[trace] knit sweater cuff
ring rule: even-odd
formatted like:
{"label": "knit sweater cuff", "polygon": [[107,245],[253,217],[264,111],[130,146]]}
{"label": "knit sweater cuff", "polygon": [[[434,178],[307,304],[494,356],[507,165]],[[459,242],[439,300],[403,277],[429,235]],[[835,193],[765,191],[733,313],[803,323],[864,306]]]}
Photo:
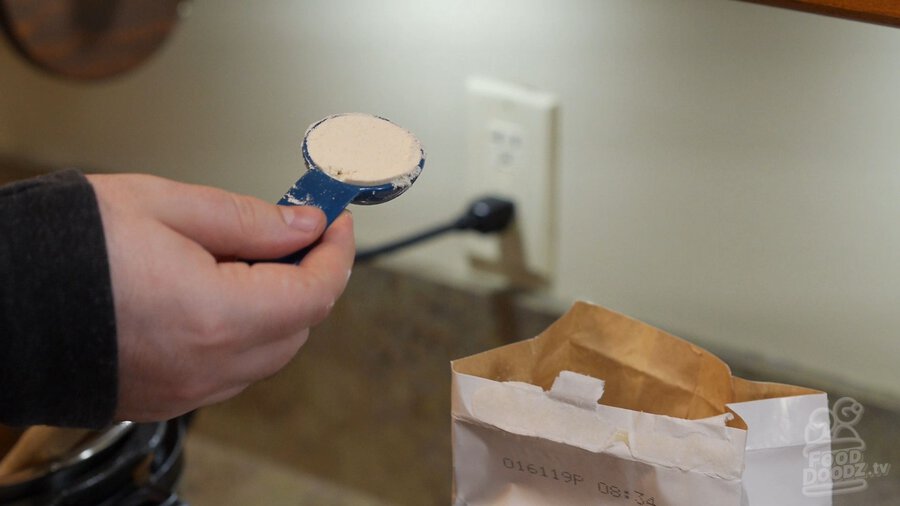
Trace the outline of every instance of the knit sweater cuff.
{"label": "knit sweater cuff", "polygon": [[117,353],[115,315],[108,259],[99,207],[92,186],[80,172],[72,169],[0,187],[0,422],[12,425],[40,424],[97,428],[109,423],[115,413],[117,393]]}

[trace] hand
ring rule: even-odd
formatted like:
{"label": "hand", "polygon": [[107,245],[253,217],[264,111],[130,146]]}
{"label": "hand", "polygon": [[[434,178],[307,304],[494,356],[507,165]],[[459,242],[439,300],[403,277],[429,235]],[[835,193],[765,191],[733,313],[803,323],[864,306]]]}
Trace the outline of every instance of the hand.
{"label": "hand", "polygon": [[[345,287],[354,258],[354,242],[351,216],[346,212],[322,235],[326,219],[317,207],[279,207],[254,198],[144,175],[91,175],[89,179],[97,195],[106,238],[117,321],[119,377],[117,420],[152,421],[167,419],[234,396],[250,384],[271,375],[286,365],[308,338],[309,328],[324,319]],[[233,258],[276,259],[312,244],[321,234],[322,240],[306,256],[299,266],[273,263],[246,264]]]}

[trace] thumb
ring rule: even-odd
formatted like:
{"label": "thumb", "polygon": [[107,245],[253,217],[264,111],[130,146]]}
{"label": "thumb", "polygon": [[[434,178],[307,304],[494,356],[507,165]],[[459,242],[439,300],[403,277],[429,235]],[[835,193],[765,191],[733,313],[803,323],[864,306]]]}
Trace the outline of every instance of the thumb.
{"label": "thumb", "polygon": [[314,242],[325,229],[325,215],[320,209],[310,206],[278,206],[250,196],[236,194],[210,187],[186,184],[161,179],[157,191],[145,192],[144,197],[149,198],[160,221],[187,237],[198,243],[215,256],[233,256],[243,258],[275,258],[289,254]]}

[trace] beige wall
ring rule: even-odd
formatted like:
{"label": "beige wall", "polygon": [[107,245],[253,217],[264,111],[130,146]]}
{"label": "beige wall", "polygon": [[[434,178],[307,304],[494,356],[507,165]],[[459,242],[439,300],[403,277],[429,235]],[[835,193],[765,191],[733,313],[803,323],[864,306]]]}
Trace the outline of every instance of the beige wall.
{"label": "beige wall", "polygon": [[[51,79],[20,63],[5,46],[0,49],[0,107],[9,122],[15,154],[103,169],[146,171],[276,199],[301,170],[298,142],[308,123],[332,112],[359,110],[385,115],[419,133],[430,154],[426,172],[407,195],[391,204],[356,211],[360,244],[371,244],[456,215],[470,196],[458,193],[464,160],[464,79],[472,74],[528,83],[559,94],[561,101],[559,273],[551,294],[564,303],[579,297],[602,303],[686,336],[837,377],[874,391],[900,396],[900,310],[900,147],[900,30],[820,17],[725,0],[568,0],[418,1],[311,0],[269,2],[199,2],[156,59],[130,75],[101,84],[84,85]],[[394,265],[470,281],[460,240],[445,239],[391,259]]]}

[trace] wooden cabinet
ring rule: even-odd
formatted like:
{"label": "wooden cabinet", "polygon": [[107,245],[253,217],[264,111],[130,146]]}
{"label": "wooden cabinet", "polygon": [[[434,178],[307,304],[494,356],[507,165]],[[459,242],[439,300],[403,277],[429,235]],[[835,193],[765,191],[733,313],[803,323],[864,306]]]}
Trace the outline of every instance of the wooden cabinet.
{"label": "wooden cabinet", "polygon": [[0,0],[0,31],[5,29],[14,47],[32,63],[49,72],[77,79],[99,79],[114,76],[133,68],[144,61],[161,46],[177,21],[179,0]]}
{"label": "wooden cabinet", "polygon": [[746,1],[833,16],[893,26],[900,27],[900,0],[744,0]]}

